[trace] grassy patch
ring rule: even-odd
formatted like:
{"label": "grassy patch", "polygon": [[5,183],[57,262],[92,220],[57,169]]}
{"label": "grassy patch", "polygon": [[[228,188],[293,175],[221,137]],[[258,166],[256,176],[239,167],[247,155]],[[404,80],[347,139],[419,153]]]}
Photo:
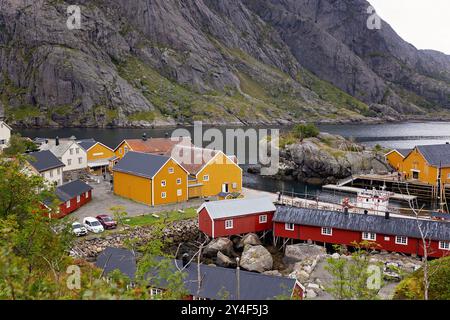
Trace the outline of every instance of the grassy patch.
{"label": "grassy patch", "polygon": [[140,216],[130,217],[125,219],[125,223],[131,226],[143,226],[152,225],[156,223],[161,222],[167,223],[177,221],[191,219],[197,217],[196,209],[192,208],[183,210],[185,212],[172,211],[168,212],[154,213],[159,216],[159,218],[155,217],[151,214],[148,214]]}

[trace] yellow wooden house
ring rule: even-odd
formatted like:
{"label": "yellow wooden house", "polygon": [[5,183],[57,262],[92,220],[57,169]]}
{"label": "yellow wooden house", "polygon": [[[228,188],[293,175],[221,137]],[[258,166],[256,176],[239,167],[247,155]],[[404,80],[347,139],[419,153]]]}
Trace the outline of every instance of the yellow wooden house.
{"label": "yellow wooden house", "polygon": [[401,172],[403,171],[403,161],[408,155],[411,151],[411,149],[393,149],[385,155],[386,160],[396,171]]}
{"label": "yellow wooden house", "polygon": [[178,161],[189,173],[189,198],[200,197],[209,197],[218,196],[225,199],[229,195],[234,194],[238,194],[242,192],[242,169],[237,163],[237,159],[233,156],[227,156],[221,151],[196,147],[194,146],[186,147],[188,146],[177,145],[171,152],[172,157]]}
{"label": "yellow wooden house", "polygon": [[188,200],[188,171],[184,168],[175,160],[171,157],[140,152],[128,151],[126,155],[114,166],[113,171],[114,194],[151,206],[183,202]]}
{"label": "yellow wooden house", "polygon": [[107,146],[103,144],[92,139],[81,140],[77,141],[78,145],[86,152],[87,156],[87,164],[89,168],[95,172],[102,172],[107,169],[111,160],[115,158],[115,155],[113,150]]}
{"label": "yellow wooden house", "polygon": [[450,144],[441,144],[439,145],[430,145],[416,146],[404,159],[402,163],[402,171],[407,179],[434,185],[438,185],[439,176],[442,184],[446,184],[450,183]]}

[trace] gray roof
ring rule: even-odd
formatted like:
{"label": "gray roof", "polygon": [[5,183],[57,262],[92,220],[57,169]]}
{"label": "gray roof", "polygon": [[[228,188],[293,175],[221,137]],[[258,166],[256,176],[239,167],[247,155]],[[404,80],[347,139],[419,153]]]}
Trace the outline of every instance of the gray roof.
{"label": "gray roof", "polygon": [[56,141],[54,140],[50,140],[49,138],[48,143],[44,144],[43,143],[40,147],[41,150],[48,150],[58,157],[62,157],[73,144],[76,143],[74,140],[66,139],[59,139],[59,145],[56,145]]}
{"label": "gray roof", "polygon": [[[349,230],[363,232],[370,232],[396,236],[405,236],[415,238],[421,238],[421,237],[416,219],[392,217],[386,220],[384,216],[369,215],[312,209],[299,208],[287,206],[277,206],[277,210],[274,217],[274,222],[291,223],[299,225],[303,225],[321,227],[328,227],[345,230]],[[420,220],[421,227],[427,235],[426,238],[433,240],[450,241],[450,223],[430,220]]]}
{"label": "gray roof", "polygon": [[417,146],[417,148],[424,157],[429,164],[435,166],[450,166],[450,144],[440,144],[438,145],[425,145]]}
{"label": "gray roof", "polygon": [[61,185],[56,188],[55,192],[57,196],[60,200],[65,202],[93,189],[91,186],[84,182],[80,180],[76,180],[71,182]]}
{"label": "gray roof", "polygon": [[38,151],[40,152],[35,152],[29,153],[26,155],[30,158],[28,159],[27,159],[29,164],[35,168],[39,173],[49,170],[65,166],[52,152],[48,151]]}
{"label": "gray roof", "polygon": [[236,199],[216,201],[207,202],[203,203],[201,207],[196,211],[200,212],[205,207],[209,214],[213,219],[218,219],[252,214],[266,212],[275,211],[276,208],[272,201],[269,197],[261,197],[257,198],[252,198]]}
{"label": "gray roof", "polygon": [[170,158],[171,157],[166,156],[144,153],[130,151],[114,166],[113,170],[118,172],[129,173],[135,175],[140,176],[151,179]]}
{"label": "gray roof", "polygon": [[136,272],[136,259],[132,251],[125,249],[108,247],[98,256],[95,264],[99,268],[104,270],[104,274],[108,274],[112,272],[117,269],[127,276],[133,280]]}
{"label": "gray roof", "polygon": [[87,151],[96,144],[98,142],[93,139],[83,139],[83,140],[76,141],[80,147],[86,151]]}
{"label": "gray roof", "polygon": [[[189,293],[194,296],[199,296],[203,298],[219,300],[224,298],[225,295],[228,300],[236,300],[237,296],[237,270],[200,264],[201,282],[200,294],[197,294],[198,286],[198,268],[196,263],[191,262],[183,271],[186,275],[183,280],[185,287]],[[264,300],[275,299],[280,296],[291,296],[297,280],[291,278],[267,275],[240,270],[240,300]],[[133,280],[136,267],[136,263],[135,258],[132,252],[125,249],[108,248],[101,253],[96,262],[96,266],[105,270],[105,275],[117,269],[128,275]],[[175,264],[182,269],[182,261],[178,260],[173,260],[173,271],[177,270]],[[163,289],[166,285],[162,283],[157,285]],[[148,274],[154,274],[156,270],[150,270]],[[157,257],[156,260],[161,260],[161,257]]]}
{"label": "gray roof", "polygon": [[397,151],[402,155],[404,156],[402,157],[406,157],[412,150],[413,149],[394,149]]}

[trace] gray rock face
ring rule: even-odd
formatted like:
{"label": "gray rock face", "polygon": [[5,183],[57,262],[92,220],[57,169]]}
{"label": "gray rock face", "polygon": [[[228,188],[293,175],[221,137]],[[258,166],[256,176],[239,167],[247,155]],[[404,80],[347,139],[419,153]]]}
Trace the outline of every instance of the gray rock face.
{"label": "gray rock face", "polygon": [[253,246],[262,244],[259,238],[256,234],[250,233],[248,234],[247,234],[241,239],[240,244],[243,247],[245,247],[245,245],[251,245]]}
{"label": "gray rock face", "polygon": [[233,253],[233,242],[227,238],[217,238],[213,240],[204,248],[203,253],[205,255],[212,258],[216,256],[219,252],[221,252],[226,255],[229,256]]}
{"label": "gray rock face", "polygon": [[246,245],[241,257],[240,264],[241,267],[249,271],[256,271],[261,273],[265,271],[270,271],[273,266],[273,259],[270,253],[267,249],[260,245],[254,246]]}
{"label": "gray rock face", "polygon": [[[286,247],[284,260],[288,263],[303,262],[307,263],[317,259],[319,257],[326,254],[325,248],[318,246],[314,245],[302,244],[297,244],[293,245],[287,245]],[[301,266],[299,263],[298,268]]]}
{"label": "gray rock face", "polygon": [[218,251],[217,253],[216,264],[219,266],[229,268],[235,268],[237,264],[236,261],[225,255],[222,252]]}
{"label": "gray rock face", "polygon": [[[69,30],[66,25],[68,5],[73,1],[23,0],[0,0],[0,97],[10,122],[18,125],[37,126],[78,126],[85,127],[174,125],[178,123],[192,123],[195,118],[210,123],[282,123],[297,122],[309,116],[325,120],[331,115],[337,120],[358,121],[370,116],[397,120],[406,115],[422,116],[441,108],[450,108],[450,57],[439,52],[418,50],[402,40],[388,24],[383,21],[381,30],[370,30],[366,27],[368,2],[361,0],[342,1],[320,0],[200,0],[192,1],[166,0],[81,0],[77,2],[81,9],[81,30]],[[338,100],[329,97],[329,92],[352,95]],[[316,76],[336,86],[331,88],[319,81]]]}

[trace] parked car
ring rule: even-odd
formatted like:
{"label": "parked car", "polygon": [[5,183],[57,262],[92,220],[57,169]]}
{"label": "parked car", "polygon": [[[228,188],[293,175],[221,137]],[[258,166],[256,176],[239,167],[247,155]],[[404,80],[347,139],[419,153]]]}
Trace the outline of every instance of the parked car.
{"label": "parked car", "polygon": [[92,217],[87,217],[83,219],[83,224],[86,228],[89,231],[95,233],[100,233],[104,231],[104,229],[102,225],[96,218]]}
{"label": "parked car", "polygon": [[117,222],[113,220],[114,219],[110,216],[105,214],[101,215],[96,216],[96,218],[102,225],[105,229],[113,229],[117,228]]}
{"label": "parked car", "polygon": [[74,222],[72,225],[72,231],[77,237],[86,235],[88,232],[88,231],[82,224],[78,222]]}

